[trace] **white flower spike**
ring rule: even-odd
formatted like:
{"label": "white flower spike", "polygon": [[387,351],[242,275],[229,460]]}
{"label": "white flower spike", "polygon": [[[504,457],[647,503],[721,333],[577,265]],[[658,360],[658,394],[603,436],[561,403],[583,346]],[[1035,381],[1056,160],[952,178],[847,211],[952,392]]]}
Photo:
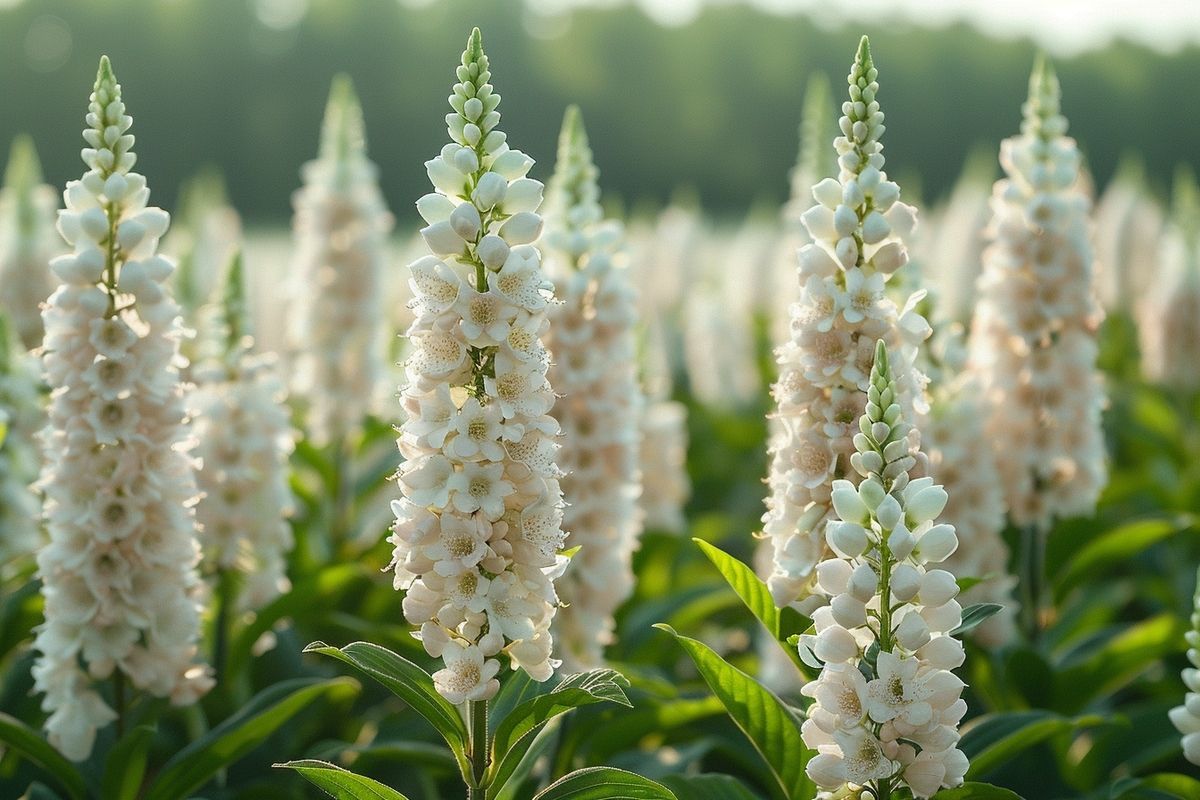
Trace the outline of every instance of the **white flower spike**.
{"label": "white flower spike", "polygon": [[396,517],[391,537],[396,589],[405,589],[404,615],[417,626],[426,651],[446,663],[434,676],[437,689],[453,703],[488,700],[498,691],[499,654],[506,654],[513,669],[523,669],[537,681],[547,680],[560,663],[552,657],[550,626],[559,602],[553,581],[563,572],[563,503],[555,457],[559,424],[548,413],[555,399],[546,375],[550,359],[542,343],[553,288],[542,272],[540,251],[530,242],[540,233],[542,184],[526,177],[533,159],[509,147],[498,126],[500,96],[491,89],[489,63],[476,28],[463,54],[446,119],[451,141],[426,167],[435,190],[417,203],[428,225],[421,232],[433,254],[411,264],[414,320],[407,334],[413,348],[405,364],[407,383],[401,394],[406,417],[398,444],[405,461],[397,474],[403,498],[392,503]]}
{"label": "white flower spike", "polygon": [[964,683],[950,671],[964,663],[963,645],[950,634],[963,621],[954,577],[936,566],[958,547],[953,527],[935,522],[947,501],[946,492],[929,478],[910,479],[909,471],[918,462],[908,445],[909,429],[883,340],[877,346],[864,410],[853,438],[852,466],[862,479],[857,487],[848,480],[834,480],[833,501],[837,518],[825,528],[835,555],[818,564],[816,592],[827,602],[813,613],[814,633],[800,636],[801,656],[825,662],[818,678],[805,686],[802,693],[815,699],[801,730],[806,745],[816,751],[807,768],[808,775],[825,791],[871,789],[871,797],[889,797],[905,786],[919,799],[962,783],[968,764],[958,745],[958,722],[967,710],[960,696]]}
{"label": "white flower spike", "polygon": [[344,443],[345,438],[357,431],[367,413],[374,410],[381,394],[384,342],[383,273],[387,259],[387,236],[394,224],[377,185],[377,167],[368,159],[361,108],[348,77],[340,76],[333,82],[322,128],[319,157],[303,166],[304,186],[293,196],[295,252],[292,269],[294,308],[289,340],[296,359],[293,390],[307,401],[310,432],[318,443]]}
{"label": "white flower spike", "polygon": [[50,543],[37,554],[46,614],[33,645],[40,654],[33,669],[36,690],[44,694],[49,740],[69,758],[82,761],[91,752],[96,731],[117,716],[93,683],[111,677],[179,705],[192,703],[212,685],[208,668],[196,663],[199,623],[196,527],[192,508],[198,496],[190,458],[184,450],[184,404],[176,363],[180,336],[179,309],[164,285],[174,265],[154,252],[169,222],[166,212],[146,205],[149,195],[144,176],[131,171],[135,161],[131,124],[107,56],[102,59],[89,106],[82,157],[89,169],[80,180],[68,182],[58,228],[74,251],[51,262],[61,282],[45,307],[45,374],[52,391],[48,424],[42,435],[47,460],[41,480]]}
{"label": "white flower spike", "polygon": [[613,640],[614,612],[633,591],[632,557],[641,531],[639,453],[639,423],[643,401],[636,373],[636,296],[618,249],[623,233],[618,222],[603,219],[595,168],[579,109],[568,107],[560,136],[558,159],[547,197],[545,248],[547,271],[559,289],[560,304],[551,308],[547,345],[553,361],[549,378],[560,396],[553,413],[564,432],[558,463],[563,470],[564,526],[571,531],[571,544],[580,548],[557,587],[564,606],[555,617],[553,633],[567,672],[580,672],[604,665],[603,648]]}
{"label": "white flower spike", "polygon": [[1194,611],[1190,619],[1191,627],[1185,635],[1188,646],[1187,656],[1191,666],[1183,671],[1182,678],[1187,690],[1184,704],[1170,710],[1169,715],[1171,721],[1182,736],[1181,743],[1185,758],[1191,763],[1200,766],[1200,571],[1198,571],[1196,592],[1194,599]]}
{"label": "white flower spike", "polygon": [[[801,218],[813,240],[799,250],[801,298],[792,308],[791,338],[776,351],[781,375],[772,390],[777,404],[764,532],[772,544],[774,568],[768,582],[777,604],[797,603],[810,614],[821,601],[815,592],[815,567],[828,554],[824,526],[831,512],[831,491],[834,481],[855,483],[860,479],[850,467],[854,426],[862,411],[875,341],[885,339],[893,352],[901,408],[909,419],[923,406],[923,378],[914,366],[918,345],[929,335],[929,327],[910,301],[902,311],[885,293],[886,282],[907,260],[904,241],[915,224],[915,209],[899,201],[899,187],[887,179],[880,140],[885,126],[876,96],[878,85],[868,42],[864,36],[848,78],[849,94],[839,123],[842,133],[835,141],[840,175],[819,181],[811,191],[816,202]],[[918,433],[913,429],[903,447],[920,458]]]}
{"label": "white flower spike", "polygon": [[1102,315],[1093,293],[1093,258],[1089,237],[1089,197],[1080,184],[1081,156],[1074,140],[1066,136],[1067,120],[1059,111],[1060,87],[1049,63],[1040,59],[1033,72],[1020,135],[1003,141],[999,159],[1006,175],[994,187],[990,246],[985,250],[977,311],[970,337],[970,369],[978,376],[981,391],[988,404],[985,430],[994,447],[1010,518],[1018,525],[1046,532],[1055,518],[1091,514],[1108,475],[1100,419],[1105,399],[1096,366],[1097,332]]}
{"label": "white flower spike", "polygon": [[44,184],[39,160],[31,138],[22,134],[13,140],[0,194],[0,281],[5,287],[0,311],[7,317],[26,351],[41,345],[43,334],[40,306],[50,294],[54,286],[48,264],[52,257],[62,252],[61,240],[55,235],[54,222],[58,205],[55,189]]}

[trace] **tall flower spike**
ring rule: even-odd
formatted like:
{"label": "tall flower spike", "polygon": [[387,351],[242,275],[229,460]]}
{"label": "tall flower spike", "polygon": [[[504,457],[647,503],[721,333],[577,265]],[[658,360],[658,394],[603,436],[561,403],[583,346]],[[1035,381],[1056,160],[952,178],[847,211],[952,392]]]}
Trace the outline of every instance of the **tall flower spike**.
{"label": "tall flower spike", "polygon": [[1103,308],[1127,314],[1136,313],[1144,292],[1157,284],[1161,240],[1166,222],[1163,209],[1147,185],[1145,168],[1137,155],[1123,155],[1097,204],[1095,211],[1095,243],[1097,267],[1097,293]]}
{"label": "tall flower spike", "polygon": [[1159,275],[1152,280],[1137,308],[1139,314],[1138,327],[1144,372],[1148,379],[1185,392],[1200,390],[1200,366],[1195,357],[1200,341],[1200,190],[1190,169],[1181,166],[1176,173],[1171,224],[1159,248]]}
{"label": "tall flower spike", "polygon": [[557,586],[562,603],[552,629],[567,672],[580,672],[603,665],[603,648],[613,640],[614,613],[633,590],[632,556],[640,534],[639,424],[643,403],[636,372],[635,325],[637,321],[635,293],[618,249],[623,233],[618,222],[602,219],[597,174],[578,107],[567,108],[559,141],[558,158],[546,201],[546,270],[559,289],[561,303],[551,308],[547,344],[553,363],[548,377],[561,397],[553,410],[564,435],[558,461],[564,472],[565,528],[571,531],[571,544],[580,548]]}
{"label": "tall flower spike", "polygon": [[1191,627],[1185,635],[1188,646],[1187,657],[1192,666],[1182,671],[1182,679],[1188,691],[1183,705],[1171,709],[1169,713],[1170,720],[1182,735],[1181,744],[1185,758],[1191,763],[1200,766],[1200,571],[1198,571],[1193,613],[1190,620]]}
{"label": "tall flower spike", "polygon": [[1104,395],[1096,368],[1097,330],[1102,314],[1093,296],[1093,260],[1089,237],[1089,198],[1079,182],[1081,157],[1073,139],[1066,137],[1067,120],[1059,113],[1059,85],[1050,66],[1042,59],[1034,69],[1020,135],[1003,141],[999,158],[1006,176],[993,187],[993,217],[979,289],[980,298],[969,344],[969,368],[977,374],[988,407],[985,431],[994,448],[1010,518],[1019,526],[1047,530],[1055,517],[1090,514],[1107,477],[1100,421]]}
{"label": "tall flower spike", "polygon": [[[924,292],[915,293],[901,310],[884,291],[889,278],[908,261],[904,242],[915,226],[915,209],[899,201],[899,186],[886,178],[882,150],[883,116],[877,100],[877,72],[864,36],[848,78],[849,92],[839,124],[842,134],[835,141],[840,177],[821,180],[811,190],[816,203],[801,218],[812,240],[799,250],[800,300],[792,308],[791,338],[776,351],[780,377],[773,389],[777,433],[771,445],[770,492],[763,528],[772,545],[774,568],[768,583],[779,605],[803,601],[800,608],[811,613],[824,600],[815,594],[815,567],[826,555],[824,526],[831,512],[831,484],[835,479],[858,480],[850,466],[855,422],[862,413],[875,341],[885,339],[891,348],[901,408],[910,420],[923,405],[923,378],[914,366],[918,347],[931,330],[915,307]],[[919,455],[919,434],[912,428],[905,446]]]}
{"label": "tall flower spike", "polygon": [[0,557],[0,580],[4,577],[4,566],[13,561],[32,557],[40,541],[38,518],[40,509],[38,499],[29,487],[37,478],[41,460],[35,437],[45,420],[41,392],[41,383],[36,357],[26,352],[12,333],[6,319],[0,314],[0,417],[3,421],[4,432],[0,437]]}
{"label": "tall flower spike", "polygon": [[41,345],[43,334],[40,307],[53,289],[53,281],[47,263],[63,249],[53,229],[57,200],[55,189],[44,184],[39,160],[32,139],[24,134],[13,140],[0,194],[0,280],[5,288],[0,312],[6,315],[25,349],[29,350]]}
{"label": "tall flower spike", "polygon": [[870,787],[872,797],[888,797],[905,786],[919,799],[961,784],[969,763],[958,747],[957,724],[968,708],[960,696],[964,683],[950,671],[964,663],[963,646],[949,633],[962,622],[956,581],[950,573],[933,567],[958,547],[953,526],[934,523],[948,499],[945,491],[928,477],[909,479],[917,460],[909,446],[910,425],[905,417],[883,342],[878,342],[864,409],[853,438],[855,451],[849,460],[862,480],[857,487],[848,480],[834,480],[831,496],[836,516],[825,529],[831,556],[817,565],[817,590],[828,602],[813,614],[815,633],[801,635],[800,652],[805,661],[821,664],[820,675],[802,691],[815,700],[801,729],[805,744],[818,752],[808,763],[807,773],[822,790]]}
{"label": "tall flower spike", "polygon": [[446,665],[433,676],[438,691],[452,703],[487,700],[497,692],[501,653],[536,680],[548,680],[559,663],[552,658],[551,622],[558,604],[554,581],[566,567],[561,526],[563,506],[556,463],[558,424],[549,414],[555,398],[546,376],[549,360],[542,342],[553,297],[535,242],[541,231],[542,184],[526,177],[534,161],[506,144],[488,62],[476,28],[462,56],[446,119],[451,141],[425,166],[435,189],[416,204],[428,225],[420,231],[431,253],[410,264],[415,320],[407,334],[411,346],[401,398],[406,415],[398,445],[406,460],[397,474],[403,498],[392,504],[396,517],[391,537],[396,589],[407,589],[402,608],[409,623],[421,626],[420,637],[426,651]]}
{"label": "tall flower spike", "polygon": [[154,253],[170,219],[161,209],[146,206],[149,195],[144,176],[133,172],[131,122],[107,57],[102,59],[87,116],[83,159],[89,168],[80,180],[68,182],[58,227],[74,251],[50,263],[61,282],[45,306],[44,372],[52,391],[48,425],[41,435],[47,459],[40,482],[50,543],[37,554],[46,614],[33,645],[39,654],[33,670],[36,690],[43,693],[50,741],[72,760],[83,760],[91,751],[96,730],[117,717],[92,683],[119,674],[135,688],[181,705],[193,702],[212,685],[208,669],[196,663],[201,585],[195,569],[198,557],[193,506],[198,496],[190,458],[184,450],[184,404],[176,363],[180,336],[179,309],[164,286],[174,264]]}
{"label": "tall flower spike", "polygon": [[173,276],[172,285],[177,299],[184,311],[186,321],[192,323],[196,312],[210,301],[218,279],[238,249],[242,228],[238,212],[230,205],[222,172],[213,165],[202,169],[184,183],[180,191],[177,213],[164,249],[178,255],[178,267]]}
{"label": "tall flower spike", "polygon": [[290,347],[297,361],[293,390],[307,401],[311,434],[320,443],[340,442],[356,431],[380,398],[385,345],[382,275],[387,259],[387,237],[393,223],[378,187],[377,169],[367,156],[361,107],[348,78],[340,75],[333,82],[322,128],[319,158],[303,165],[304,186],[293,196],[295,254],[292,268],[295,311],[291,318]]}
{"label": "tall flower spike", "polygon": [[196,388],[188,399],[201,466],[197,477],[203,496],[198,505],[204,572],[215,581],[222,572],[235,571],[243,575],[243,586],[237,597],[237,609],[252,612],[289,589],[285,560],[294,543],[288,519],[295,506],[288,482],[288,459],[295,443],[274,354],[253,355],[240,253],[230,263],[218,321],[206,327],[203,359],[195,371]]}

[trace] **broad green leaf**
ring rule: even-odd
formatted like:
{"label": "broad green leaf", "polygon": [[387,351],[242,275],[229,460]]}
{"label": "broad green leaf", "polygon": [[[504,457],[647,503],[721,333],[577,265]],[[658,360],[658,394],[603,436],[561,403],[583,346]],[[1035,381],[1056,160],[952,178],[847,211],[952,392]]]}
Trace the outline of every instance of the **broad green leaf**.
{"label": "broad green leaf", "polygon": [[809,621],[791,608],[778,609],[767,586],[747,565],[713,545],[699,538],[692,539],[719,571],[733,590],[802,673],[811,678],[810,671],[800,660],[795,648],[788,645],[787,640],[789,636],[803,632],[809,625]]}
{"label": "broad green leaf", "polygon": [[970,605],[963,609],[961,616],[962,622],[951,631],[950,635],[959,638],[975,628],[984,621],[1002,610],[1004,606],[994,603],[981,603]]}
{"label": "broad green leaf", "polygon": [[620,715],[589,736],[587,744],[591,760],[603,763],[622,750],[632,747],[644,736],[654,733],[663,733],[677,727],[687,725],[712,716],[726,712],[719,698],[712,695],[706,695],[700,698],[684,698],[658,703],[640,705],[634,710]]}
{"label": "broad green leaf", "polygon": [[777,784],[780,795],[791,800],[809,800],[816,790],[804,771],[810,754],[802,740],[795,716],[780,699],[749,676],[726,662],[703,643],[679,634],[666,625],[657,625],[660,629],[670,633],[689,655],[707,684],[722,703],[733,720],[765,760]]}
{"label": "broad green leaf", "polygon": [[86,795],[86,786],[83,776],[75,766],[63,756],[39,734],[23,722],[0,711],[0,743],[42,769],[56,780],[74,800],[81,800]]}
{"label": "broad green leaf", "polygon": [[975,782],[967,782],[960,786],[952,789],[944,789],[934,795],[930,800],[1022,800],[1021,796],[1010,790],[985,783]]}
{"label": "broad green leaf", "polygon": [[348,677],[329,680],[296,679],[278,683],[262,691],[237,713],[180,751],[168,761],[145,795],[145,800],[178,800],[201,788],[217,771],[241,759],[294,716],[318,698],[325,695],[339,699],[351,697],[359,691],[359,684]]}
{"label": "broad green leaf", "polygon": [[32,782],[19,800],[61,800],[61,795],[39,782]]}
{"label": "broad green leaf", "polygon": [[569,676],[552,691],[522,702],[510,711],[498,724],[495,731],[492,748],[493,765],[486,781],[491,786],[502,787],[517,766],[532,742],[534,733],[549,720],[574,708],[601,702],[612,702],[632,708],[624,692],[629,683],[619,674],[610,668]]}
{"label": "broad green leaf", "polygon": [[157,729],[152,725],[139,725],[125,734],[114,746],[106,757],[101,796],[106,800],[136,800],[145,774],[149,747]]}
{"label": "broad green leaf", "polygon": [[1145,671],[1160,663],[1164,656],[1185,650],[1183,639],[1185,628],[1182,620],[1169,613],[1164,613],[1149,619],[1133,624],[1089,651],[1070,666],[1060,667],[1056,673],[1054,687],[1055,707],[1065,712],[1077,712],[1094,699],[1109,696]]}
{"label": "broad green leaf", "polygon": [[741,783],[731,776],[716,774],[702,774],[693,776],[672,775],[662,778],[662,783],[676,793],[678,800],[759,800],[756,796]]}
{"label": "broad green leaf", "polygon": [[468,755],[469,735],[464,721],[457,709],[438,693],[429,674],[423,669],[386,648],[367,642],[354,642],[340,649],[321,642],[313,642],[303,652],[319,653],[338,659],[358,669],[378,682],[406,703],[432,725],[446,741],[458,762],[463,775],[469,775],[471,767]]}
{"label": "broad green leaf", "polygon": [[316,760],[307,759],[274,764],[275,768],[285,768],[297,771],[311,783],[336,800],[408,800],[406,796],[373,779],[354,773],[332,764]]}
{"label": "broad green leaf", "polygon": [[1060,600],[1072,589],[1083,583],[1096,580],[1108,570],[1128,562],[1133,558],[1153,545],[1187,529],[1195,522],[1188,515],[1173,519],[1143,519],[1120,525],[1094,538],[1076,552],[1055,580],[1055,593]]}
{"label": "broad green leaf", "polygon": [[302,581],[298,581],[291,591],[280,596],[256,613],[253,622],[237,631],[231,643],[227,659],[228,673],[233,676],[240,675],[250,662],[254,645],[263,634],[269,631],[283,618],[311,614],[312,609],[334,608],[336,598],[366,574],[361,564],[351,563],[331,566]]}
{"label": "broad green leaf", "polygon": [[1090,716],[1071,719],[1049,711],[1033,710],[1027,711],[999,713],[978,718],[963,735],[958,748],[971,760],[966,777],[973,778],[983,776],[1028,749],[1058,734],[1105,723],[1104,717]]}
{"label": "broad green leaf", "polygon": [[1115,786],[1111,797],[1118,800],[1127,796],[1145,796],[1152,793],[1159,793],[1163,796],[1188,800],[1195,798],[1200,798],[1200,780],[1179,773],[1159,773],[1139,779],[1130,779],[1130,784],[1124,787],[1124,791],[1117,791]]}
{"label": "broad green leaf", "polygon": [[609,767],[590,767],[573,772],[560,779],[536,795],[534,800],[678,800],[675,794],[661,784],[633,773]]}

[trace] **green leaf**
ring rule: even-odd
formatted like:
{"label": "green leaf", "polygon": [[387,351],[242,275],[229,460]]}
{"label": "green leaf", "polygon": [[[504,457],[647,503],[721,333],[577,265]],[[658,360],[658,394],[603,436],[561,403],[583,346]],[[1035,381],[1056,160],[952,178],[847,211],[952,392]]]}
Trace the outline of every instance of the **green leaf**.
{"label": "green leaf", "polygon": [[1173,519],[1143,519],[1120,525],[1092,539],[1076,552],[1057,577],[1055,583],[1055,594],[1061,599],[1073,588],[1083,583],[1096,580],[1100,575],[1117,566],[1125,564],[1151,546],[1189,528],[1194,522],[1188,515]]}
{"label": "green leaf", "polygon": [[126,733],[114,746],[105,759],[105,764],[101,796],[106,800],[136,800],[145,774],[149,747],[157,729],[152,725],[139,725]]}
{"label": "green leaf", "polygon": [[408,800],[406,796],[373,779],[349,771],[327,762],[309,759],[274,764],[274,768],[283,768],[295,770],[305,777],[308,781],[336,800]]}
{"label": "green leaf", "polygon": [[733,720],[748,738],[766,762],[782,796],[793,800],[806,800],[815,794],[815,788],[805,772],[810,752],[802,740],[795,716],[780,699],[749,676],[726,662],[703,643],[678,634],[667,625],[655,626],[671,634],[692,659],[704,680],[722,703]]}
{"label": "green leaf", "polygon": [[361,564],[351,563],[331,566],[302,581],[298,581],[291,591],[282,595],[257,612],[253,621],[248,625],[238,630],[231,643],[228,656],[228,674],[235,676],[240,675],[248,666],[252,658],[253,646],[263,634],[271,630],[280,620],[290,616],[309,615],[312,610],[334,608],[337,597],[366,575]]}
{"label": "green leaf", "polygon": [[324,694],[337,699],[350,697],[360,691],[358,683],[346,677],[329,680],[296,679],[278,683],[262,691],[237,713],[179,752],[167,762],[145,796],[145,800],[176,800],[187,796],[204,785],[216,772],[242,758],[304,708]]}
{"label": "green leaf", "polygon": [[1049,711],[1032,710],[1027,711],[999,713],[978,718],[962,736],[959,748],[971,761],[966,777],[973,778],[984,775],[1028,749],[1056,735],[1104,723],[1105,719],[1099,716],[1089,716],[1071,719]]}
{"label": "green leaf", "polygon": [[713,545],[699,538],[692,538],[718,570],[745,605],[767,630],[805,677],[812,677],[809,669],[800,660],[797,651],[787,643],[789,636],[803,632],[811,623],[789,606],[778,610],[767,586],[747,565]]}
{"label": "green leaf", "polygon": [[590,767],[573,772],[560,779],[536,795],[534,800],[679,800],[674,793],[659,783],[632,773],[609,767]]}
{"label": "green leaf", "polygon": [[975,628],[984,621],[1002,610],[1005,606],[995,603],[981,603],[970,605],[963,609],[961,616],[962,622],[948,634],[960,638]]}
{"label": "green leaf", "polygon": [[1160,663],[1164,656],[1185,650],[1183,638],[1185,627],[1182,621],[1173,614],[1165,612],[1159,615],[1127,627],[1087,653],[1077,662],[1068,667],[1060,667],[1055,676],[1054,689],[1055,707],[1066,712],[1074,712],[1083,708],[1095,698],[1108,697],[1142,673]]}
{"label": "green leaf", "polygon": [[1177,773],[1160,773],[1142,778],[1127,778],[1114,783],[1109,795],[1112,800],[1123,800],[1130,798],[1160,797],[1189,799],[1200,797],[1200,780]]}
{"label": "green leaf", "polygon": [[975,782],[967,782],[960,786],[952,789],[945,789],[936,793],[930,800],[1022,800],[1021,796],[1010,790],[985,783]]}
{"label": "green leaf", "polygon": [[83,776],[75,766],[34,730],[23,722],[0,711],[0,742],[33,764],[40,767],[60,784],[74,800],[82,800],[86,793],[86,786]]}
{"label": "green leaf", "polygon": [[693,776],[672,775],[662,778],[663,784],[674,791],[679,800],[759,800],[756,796],[739,781],[730,776],[715,774],[702,774]]}
{"label": "green leaf", "polygon": [[488,786],[503,787],[529,748],[537,731],[550,720],[574,708],[601,702],[612,702],[632,708],[624,691],[629,681],[612,669],[602,669],[567,677],[552,691],[522,702],[511,710],[497,725],[492,746],[493,765],[487,779]]}
{"label": "green leaf", "polygon": [[367,642],[354,642],[340,649],[321,642],[313,642],[304,649],[305,653],[318,653],[338,659],[358,669],[378,682],[406,703],[432,725],[443,737],[454,754],[464,776],[472,773],[468,750],[469,735],[464,721],[458,710],[437,692],[431,677],[425,670],[386,648]]}

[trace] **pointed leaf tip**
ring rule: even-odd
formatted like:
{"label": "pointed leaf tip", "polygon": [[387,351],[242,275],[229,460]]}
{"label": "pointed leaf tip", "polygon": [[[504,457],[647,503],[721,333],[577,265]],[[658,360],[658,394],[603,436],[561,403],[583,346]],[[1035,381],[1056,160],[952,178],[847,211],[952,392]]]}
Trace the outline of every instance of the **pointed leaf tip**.
{"label": "pointed leaf tip", "polygon": [[880,339],[876,341],[875,354],[875,366],[881,375],[886,374],[889,368],[887,349],[884,340]]}

